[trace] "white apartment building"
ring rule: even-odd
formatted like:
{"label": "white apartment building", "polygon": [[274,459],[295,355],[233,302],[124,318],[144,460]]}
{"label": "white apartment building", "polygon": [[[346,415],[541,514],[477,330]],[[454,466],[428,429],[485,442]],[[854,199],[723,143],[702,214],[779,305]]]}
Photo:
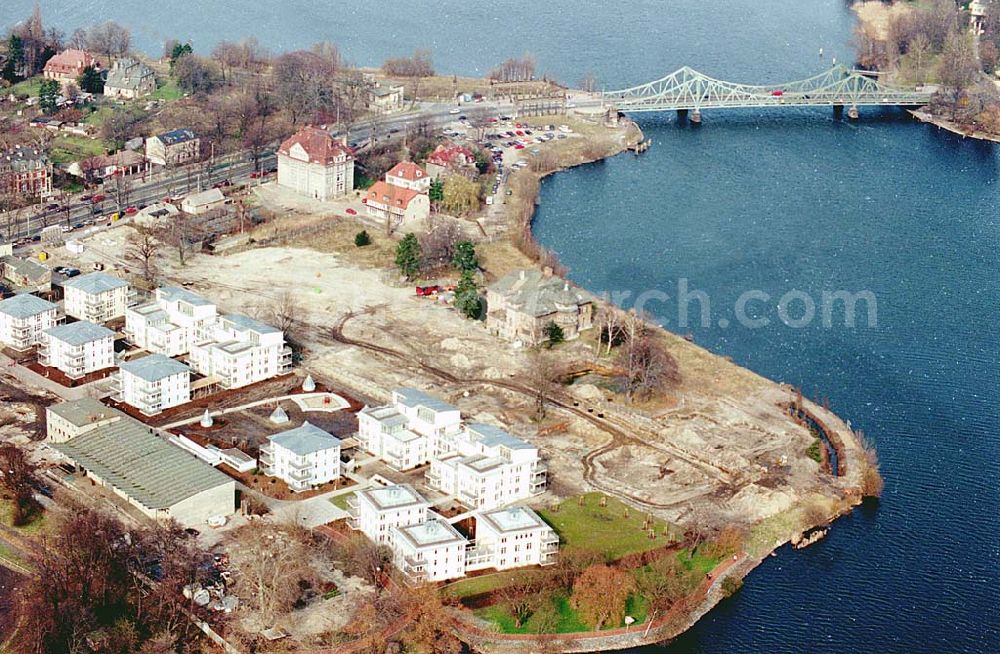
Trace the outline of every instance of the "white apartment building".
{"label": "white apartment building", "polygon": [[442,581],[461,577],[465,575],[468,540],[443,518],[435,517],[419,524],[393,528],[391,537],[395,565],[411,583]]}
{"label": "white apartment building", "polygon": [[125,316],[128,301],[129,285],[125,280],[102,272],[94,272],[66,280],[62,284],[64,291],[64,306],[66,315],[99,324]]}
{"label": "white apartment building", "polygon": [[520,506],[482,512],[476,515],[475,539],[466,552],[466,572],[490,568],[502,570],[530,565],[550,565],[558,561],[559,537],[532,509]]}
{"label": "white apartment building", "polygon": [[381,407],[367,407],[358,414],[359,426],[358,439],[362,448],[397,470],[407,470],[427,463],[439,450],[439,441],[444,437],[458,433],[461,429],[461,412],[455,407],[416,389],[404,388],[393,391],[392,404]]}
{"label": "white apartment building", "polygon": [[282,374],[290,370],[292,351],[285,345],[283,331],[243,315],[230,314],[219,317],[212,325],[203,328],[200,335],[205,339],[190,346],[190,363],[196,371],[207,377],[218,377],[223,388],[229,389],[238,388]]}
{"label": "white apartment building", "polygon": [[56,323],[56,305],[31,294],[19,294],[0,302],[0,343],[17,351],[25,351],[41,341],[44,330],[54,327]]}
{"label": "white apartment building", "polygon": [[353,529],[361,531],[368,539],[377,544],[391,545],[390,540],[394,528],[421,524],[427,520],[431,505],[408,484],[397,485],[357,490],[348,500],[348,525]]}
{"label": "white apartment building", "polygon": [[100,325],[87,321],[79,321],[53,327],[44,331],[38,350],[39,362],[43,365],[58,369],[71,379],[79,379],[92,372],[114,367],[114,332]]}
{"label": "white apartment building", "polygon": [[113,385],[113,398],[136,408],[146,415],[155,415],[168,408],[186,403],[190,400],[190,368],[185,364],[160,354],[153,354],[148,356],[121,364]]}
{"label": "white apartment building", "polygon": [[340,459],[341,439],[305,421],[302,426],[269,437],[267,444],[263,445],[260,450],[259,465],[261,471],[270,476],[279,478],[286,482],[293,491],[303,491],[340,477]]}
{"label": "white apartment building", "polygon": [[489,509],[502,506],[544,492],[548,472],[541,461],[536,447],[494,426],[481,423],[469,423],[460,433],[440,439],[442,454],[432,457],[427,479],[429,485],[450,495],[456,495],[460,501],[474,509]]}
{"label": "white apartment building", "polygon": [[217,316],[217,309],[215,304],[196,294],[179,287],[163,287],[155,290],[153,300],[146,304],[127,308],[125,314],[126,322],[124,331],[129,340],[138,347],[170,357],[187,353],[193,344],[203,339],[203,330],[215,323]]}

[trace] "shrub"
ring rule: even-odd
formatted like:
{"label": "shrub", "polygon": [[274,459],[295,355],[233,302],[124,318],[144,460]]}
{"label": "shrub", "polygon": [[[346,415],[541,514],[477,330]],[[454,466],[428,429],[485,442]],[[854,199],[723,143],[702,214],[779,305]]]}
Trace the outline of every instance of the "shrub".
{"label": "shrub", "polygon": [[354,238],[354,244],[358,247],[362,247],[370,245],[372,241],[371,240],[370,236],[366,230],[362,230],[362,231],[356,234]]}

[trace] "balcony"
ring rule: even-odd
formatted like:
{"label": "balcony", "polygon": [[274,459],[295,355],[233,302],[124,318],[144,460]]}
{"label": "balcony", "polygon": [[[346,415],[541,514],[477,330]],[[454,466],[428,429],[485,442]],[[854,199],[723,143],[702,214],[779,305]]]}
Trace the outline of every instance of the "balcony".
{"label": "balcony", "polygon": [[270,451],[267,450],[262,446],[259,451],[259,455],[258,460],[261,465],[272,466],[274,462],[273,455]]}
{"label": "balcony", "polygon": [[305,483],[313,478],[313,468],[311,467],[307,469],[291,469],[288,475],[292,481]]}

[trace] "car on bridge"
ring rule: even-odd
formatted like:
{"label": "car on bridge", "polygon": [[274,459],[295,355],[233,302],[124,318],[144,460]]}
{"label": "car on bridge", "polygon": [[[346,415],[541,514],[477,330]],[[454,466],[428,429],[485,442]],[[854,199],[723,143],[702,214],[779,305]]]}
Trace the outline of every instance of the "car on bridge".
{"label": "car on bridge", "polygon": [[776,89],[771,91],[771,95],[775,97],[781,97],[784,95],[784,91],[781,89]]}

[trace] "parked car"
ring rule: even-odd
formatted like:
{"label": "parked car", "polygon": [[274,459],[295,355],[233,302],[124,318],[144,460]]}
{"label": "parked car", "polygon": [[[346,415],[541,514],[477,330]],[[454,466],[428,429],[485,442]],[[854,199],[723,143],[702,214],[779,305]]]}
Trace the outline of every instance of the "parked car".
{"label": "parked car", "polygon": [[430,286],[420,286],[416,287],[416,295],[421,297],[428,296],[432,296],[437,294],[442,289],[437,285]]}
{"label": "parked car", "polygon": [[94,203],[98,203],[103,202],[106,198],[106,196],[101,194],[97,194],[99,195],[95,195],[90,199]]}
{"label": "parked car", "polygon": [[59,204],[57,203],[51,203],[47,205],[46,204],[45,210],[50,211],[57,210],[61,208]]}

